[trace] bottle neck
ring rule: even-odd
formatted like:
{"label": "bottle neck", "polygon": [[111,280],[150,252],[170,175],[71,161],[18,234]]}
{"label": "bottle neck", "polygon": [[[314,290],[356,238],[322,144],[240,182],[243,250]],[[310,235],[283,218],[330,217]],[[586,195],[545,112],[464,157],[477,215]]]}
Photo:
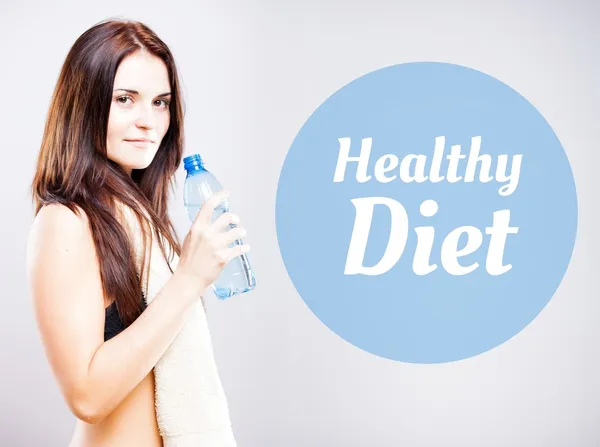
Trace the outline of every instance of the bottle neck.
{"label": "bottle neck", "polygon": [[207,170],[202,166],[195,165],[188,168],[186,168],[187,173],[187,177],[188,177],[199,174],[203,172],[207,172]]}

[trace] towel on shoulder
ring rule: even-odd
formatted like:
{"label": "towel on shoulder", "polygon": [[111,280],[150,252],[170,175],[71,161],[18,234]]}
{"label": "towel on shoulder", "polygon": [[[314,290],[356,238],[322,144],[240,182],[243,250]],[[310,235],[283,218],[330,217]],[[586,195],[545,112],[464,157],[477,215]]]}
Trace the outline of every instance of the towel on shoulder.
{"label": "towel on shoulder", "polygon": [[[232,429],[227,401],[218,372],[214,357],[212,343],[205,311],[201,299],[189,310],[181,330],[154,367],[155,383],[155,404],[158,426],[165,447],[237,447]],[[172,274],[158,244],[153,235],[149,261],[148,286],[144,291],[148,306],[168,280]],[[124,214],[132,226],[139,269],[141,266],[142,237],[138,222],[131,210],[127,209]],[[174,258],[170,265],[175,272],[179,259],[167,242],[165,245],[171,250],[167,259]]]}

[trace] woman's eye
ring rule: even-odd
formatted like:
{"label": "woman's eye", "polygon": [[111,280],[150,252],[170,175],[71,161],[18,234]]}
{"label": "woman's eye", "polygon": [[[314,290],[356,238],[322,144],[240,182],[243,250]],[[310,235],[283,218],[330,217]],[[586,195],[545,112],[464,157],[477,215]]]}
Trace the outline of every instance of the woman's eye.
{"label": "woman's eye", "polygon": [[165,108],[169,106],[169,101],[165,100],[161,100],[163,99],[155,101],[161,103],[163,103],[163,107]]}
{"label": "woman's eye", "polygon": [[125,101],[126,102],[120,101],[123,99],[128,100],[126,99],[131,99],[127,96],[121,96],[123,97],[118,97],[117,100],[119,102],[122,104],[124,104],[127,102]]}

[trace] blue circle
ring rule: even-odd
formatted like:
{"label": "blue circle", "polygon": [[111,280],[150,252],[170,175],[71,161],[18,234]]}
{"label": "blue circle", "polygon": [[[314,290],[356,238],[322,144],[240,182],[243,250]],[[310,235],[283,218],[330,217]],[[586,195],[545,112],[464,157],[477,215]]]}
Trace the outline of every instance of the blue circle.
{"label": "blue circle", "polygon": [[[507,85],[479,71],[448,63],[418,62],[391,66],[366,74],[335,92],[310,116],[293,141],[281,170],[276,199],[276,230],[283,261],[296,290],[314,314],[336,334],[357,347],[380,357],[411,363],[444,363],[474,356],[498,346],[525,328],[545,307],[559,286],[570,260],[577,232],[577,200],[573,174],[561,143],[542,115],[523,97]],[[359,267],[356,260],[360,258],[360,229],[354,227],[360,203],[363,241],[365,224],[372,209],[368,238]],[[370,273],[382,260],[390,239],[396,240],[393,266]],[[352,158],[366,153],[370,142],[370,152],[366,165],[353,160],[343,163],[345,149]],[[456,252],[480,241],[479,249],[456,257]],[[346,270],[351,240],[355,232],[352,268]],[[447,159],[452,147],[459,145],[462,158]],[[482,160],[469,166],[479,141]],[[434,234],[428,261],[427,235]],[[436,141],[440,172],[432,168],[436,155]],[[500,224],[508,216],[512,234]],[[396,259],[404,237],[405,243],[400,259]],[[418,267],[412,264],[418,248]],[[488,159],[489,177],[484,176]],[[418,175],[422,165],[424,177]]]}

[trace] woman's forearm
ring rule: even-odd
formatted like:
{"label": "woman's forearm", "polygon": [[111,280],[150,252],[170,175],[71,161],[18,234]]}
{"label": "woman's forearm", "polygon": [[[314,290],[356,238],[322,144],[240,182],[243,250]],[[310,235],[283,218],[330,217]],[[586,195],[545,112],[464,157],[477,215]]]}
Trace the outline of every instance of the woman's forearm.
{"label": "woman's forearm", "polygon": [[141,314],[132,324],[116,336],[102,344],[96,352],[89,364],[87,378],[82,386],[78,391],[79,395],[71,399],[77,411],[77,416],[91,423],[96,423],[104,419],[142,380],[150,372],[181,329],[188,311],[193,305],[197,304],[206,287],[194,284],[187,278],[175,273]]}

